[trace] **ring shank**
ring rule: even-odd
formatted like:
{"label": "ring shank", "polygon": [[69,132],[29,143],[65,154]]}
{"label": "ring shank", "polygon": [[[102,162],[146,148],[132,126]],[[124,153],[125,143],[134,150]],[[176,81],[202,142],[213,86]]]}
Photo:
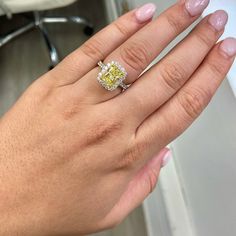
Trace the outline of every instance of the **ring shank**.
{"label": "ring shank", "polygon": [[129,85],[126,85],[126,84],[122,82],[122,84],[121,82],[119,86],[124,90],[124,91],[128,89],[129,87]]}
{"label": "ring shank", "polygon": [[102,61],[99,61],[98,64],[98,65],[102,70],[105,66],[105,63],[104,65]]}

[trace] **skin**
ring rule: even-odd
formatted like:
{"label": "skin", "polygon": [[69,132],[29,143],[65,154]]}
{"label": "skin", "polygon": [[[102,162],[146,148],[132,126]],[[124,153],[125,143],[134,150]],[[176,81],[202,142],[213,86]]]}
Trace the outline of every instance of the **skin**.
{"label": "skin", "polygon": [[[203,19],[190,35],[179,44],[163,59],[140,77],[140,73],[174,38],[196,20],[198,16],[192,17],[186,11],[182,2],[178,2],[153,21],[140,24],[134,17],[134,11],[128,13],[104,29],[66,58],[54,69],[34,82],[11,109],[0,119],[0,235],[40,235],[82,235],[110,228],[118,224],[149,195],[155,186],[160,170],[163,156],[168,152],[164,147],[182,133],[200,114],[207,105],[225,77],[235,58],[228,56],[220,50],[220,43],[216,44],[223,31],[218,32],[208,23],[207,18]],[[95,64],[100,60],[117,60],[128,70],[127,83],[134,83],[124,94],[118,89],[112,92],[106,91],[96,80],[99,69]]]}

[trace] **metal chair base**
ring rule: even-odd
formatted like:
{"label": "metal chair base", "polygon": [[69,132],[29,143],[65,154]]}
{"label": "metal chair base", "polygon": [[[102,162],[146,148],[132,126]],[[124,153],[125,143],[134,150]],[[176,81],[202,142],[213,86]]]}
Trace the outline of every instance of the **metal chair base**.
{"label": "metal chair base", "polygon": [[41,17],[39,13],[40,12],[34,12],[34,19],[33,21],[10,33],[0,38],[0,47],[1,47],[8,43],[19,36],[31,30],[36,29],[40,31],[43,37],[49,53],[50,62],[49,69],[51,69],[55,67],[60,61],[59,55],[57,50],[55,46],[50,38],[48,33],[45,27],[44,26],[45,24],[60,23],[58,24],[65,23],[70,23],[81,24],[85,26],[84,29],[84,33],[90,37],[93,33],[94,29],[92,24],[86,19],[78,16],[65,17],[61,16],[57,17]]}

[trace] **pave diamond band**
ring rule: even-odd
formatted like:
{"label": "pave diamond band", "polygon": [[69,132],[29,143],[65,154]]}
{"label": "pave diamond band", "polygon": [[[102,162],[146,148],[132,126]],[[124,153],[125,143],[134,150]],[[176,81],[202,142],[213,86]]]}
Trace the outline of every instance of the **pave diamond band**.
{"label": "pave diamond band", "polygon": [[117,62],[113,61],[105,65],[104,63],[100,61],[98,64],[98,65],[101,69],[101,71],[98,75],[97,79],[98,81],[106,90],[113,91],[119,87],[120,87],[124,90],[126,90],[129,86],[127,85],[123,82],[126,78],[127,77],[127,73],[123,67]]}

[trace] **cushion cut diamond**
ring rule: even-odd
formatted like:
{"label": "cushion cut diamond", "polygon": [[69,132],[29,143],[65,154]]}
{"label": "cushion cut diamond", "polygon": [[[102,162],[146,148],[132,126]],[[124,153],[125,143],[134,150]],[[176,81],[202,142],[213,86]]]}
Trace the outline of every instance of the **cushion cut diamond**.
{"label": "cushion cut diamond", "polygon": [[126,78],[127,74],[122,66],[120,65],[116,62],[112,61],[113,62],[109,63],[103,68],[102,69],[101,73],[99,73],[98,80],[102,85],[104,87],[108,90],[111,91],[115,90],[122,82]]}

